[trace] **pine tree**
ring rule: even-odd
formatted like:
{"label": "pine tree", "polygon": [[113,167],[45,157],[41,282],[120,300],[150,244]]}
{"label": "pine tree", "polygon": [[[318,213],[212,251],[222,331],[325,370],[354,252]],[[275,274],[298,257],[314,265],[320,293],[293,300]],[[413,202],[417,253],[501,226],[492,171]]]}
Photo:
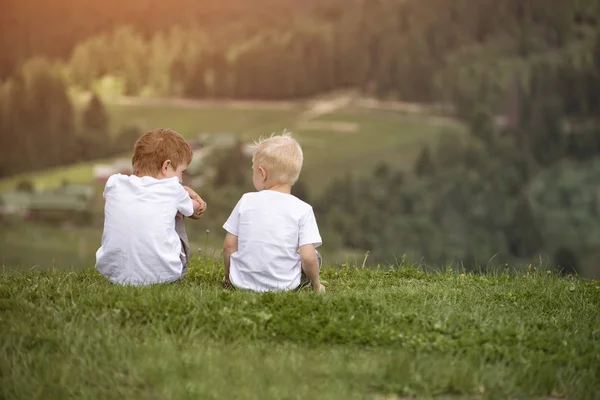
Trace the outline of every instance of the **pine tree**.
{"label": "pine tree", "polygon": [[98,95],[94,93],[91,98],[89,103],[83,114],[83,123],[86,130],[95,132],[106,133],[108,129],[109,117],[107,112],[103,104]]}
{"label": "pine tree", "polygon": [[435,166],[432,159],[431,152],[428,146],[424,146],[421,150],[417,159],[414,166],[414,171],[417,176],[422,177],[432,175],[435,173]]}

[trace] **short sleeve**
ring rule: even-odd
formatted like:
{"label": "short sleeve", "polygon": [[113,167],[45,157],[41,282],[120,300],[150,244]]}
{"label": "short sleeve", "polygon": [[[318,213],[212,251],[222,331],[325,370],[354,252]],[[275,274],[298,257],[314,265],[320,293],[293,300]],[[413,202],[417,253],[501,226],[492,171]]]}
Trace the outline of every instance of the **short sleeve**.
{"label": "short sleeve", "polygon": [[188,193],[183,187],[184,186],[179,185],[178,193],[177,208],[178,211],[185,216],[188,217],[192,216],[194,212],[194,206],[193,202]]}
{"label": "short sleeve", "polygon": [[322,243],[322,239],[320,235],[314,213],[312,207],[303,218],[300,222],[299,231],[299,247],[309,244],[313,244],[318,248]]}
{"label": "short sleeve", "polygon": [[103,193],[103,197],[106,198],[108,194],[110,194],[111,191],[114,186],[115,178],[116,180],[116,175],[112,175],[107,179]]}
{"label": "short sleeve", "polygon": [[243,200],[243,196],[238,202],[227,220],[223,226],[223,228],[229,233],[238,236],[239,219],[241,204]]}

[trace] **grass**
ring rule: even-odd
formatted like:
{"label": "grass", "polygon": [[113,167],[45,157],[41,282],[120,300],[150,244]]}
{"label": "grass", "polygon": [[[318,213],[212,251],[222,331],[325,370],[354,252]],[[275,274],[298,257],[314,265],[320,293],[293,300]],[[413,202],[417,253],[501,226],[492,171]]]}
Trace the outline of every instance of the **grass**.
{"label": "grass", "polygon": [[14,190],[19,182],[24,180],[31,181],[38,190],[51,189],[60,186],[64,180],[73,183],[90,183],[93,179],[93,168],[96,163],[102,163],[101,160],[96,162],[88,162],[48,169],[44,171],[39,171],[28,173],[22,173],[6,178],[0,180],[0,190]]}
{"label": "grass", "polygon": [[[411,116],[398,112],[355,109],[343,109],[313,120],[322,124],[320,129],[309,128],[303,125],[303,112],[302,108],[282,109],[255,109],[229,108],[225,106],[189,107],[157,105],[108,104],[107,109],[110,115],[111,131],[116,132],[121,126],[134,124],[145,130],[156,127],[171,127],[189,138],[204,132],[219,133],[230,132],[239,134],[244,140],[250,140],[286,129],[293,132],[304,147],[305,157],[303,176],[316,192],[323,190],[332,179],[348,174],[367,175],[373,167],[383,161],[400,168],[410,168],[422,145],[436,138],[441,128],[433,123],[427,116]],[[20,180],[30,180],[39,189],[59,186],[65,179],[73,183],[87,183],[93,180],[93,161],[39,172],[27,173],[0,180],[0,190],[13,189]],[[357,132],[342,132],[326,125],[333,122],[343,122],[353,124],[357,128]],[[446,129],[463,130],[460,125],[451,125]]]}
{"label": "grass", "polygon": [[[93,226],[64,226],[42,222],[28,221],[13,221],[0,223],[0,265],[15,270],[26,271],[32,269],[40,270],[59,269],[71,271],[89,267],[95,265],[95,254],[101,243],[103,229],[101,223]],[[194,227],[193,224],[203,224],[202,220],[187,223],[191,249],[194,255],[211,256],[220,257],[224,236],[224,231],[211,233],[211,235],[201,234],[203,225]],[[202,247],[202,253],[197,252]]]}
{"label": "grass", "polygon": [[110,104],[106,107],[110,117],[112,131],[116,132],[120,126],[135,124],[145,131],[157,127],[167,127],[175,130],[185,136],[191,136],[206,132],[215,133],[232,132],[241,134],[253,127],[267,125],[276,121],[285,121],[295,117],[298,112],[291,110],[269,109],[247,109],[220,107],[204,107],[200,108],[184,107],[170,107],[163,105],[122,105]]}
{"label": "grass", "polygon": [[[95,253],[100,245],[103,231],[102,225],[98,223],[92,226],[73,226],[54,224],[36,221],[5,221],[0,223],[0,266],[19,271],[56,269],[70,272],[87,268],[95,264]],[[186,227],[189,237],[192,256],[199,256],[212,259],[221,259],[221,253],[225,232],[221,227],[206,233],[207,223],[202,219],[198,221],[186,221]],[[341,263],[349,259],[361,259],[362,253],[356,250],[334,248],[326,243],[323,247],[327,253],[329,262]]]}
{"label": "grass", "polygon": [[57,265],[66,268],[71,268],[82,265],[93,266],[95,262],[95,253],[101,242],[102,228],[88,227],[78,227],[74,228],[62,227],[39,223],[6,223],[0,225],[0,264],[12,268],[17,268],[25,270],[33,268],[42,269],[50,269]]}
{"label": "grass", "polygon": [[[352,174],[356,176],[368,175],[380,163],[384,162],[395,168],[405,169],[411,168],[423,144],[430,143],[440,134],[440,127],[429,123],[426,117],[407,116],[400,113],[389,113],[384,117],[375,112],[354,112],[347,110],[318,118],[317,121],[330,122],[339,121],[356,124],[359,128],[358,132],[314,131],[298,131],[297,137],[304,147],[305,161],[302,176],[318,190],[325,188],[332,178]],[[455,125],[446,129],[461,131]]]}
{"label": "grass", "polygon": [[185,399],[189,398],[284,399],[319,398],[331,399],[406,398],[563,398],[591,399],[600,397],[600,312],[600,283],[558,277],[545,271],[532,273],[491,272],[486,274],[428,273],[410,265],[373,269],[324,267],[322,275],[329,291],[323,297],[310,292],[261,294],[220,289],[221,265],[196,259],[187,277],[177,284],[139,288],[110,285],[92,269],[77,272],[45,271],[21,273],[3,272],[0,283],[0,398],[13,399],[87,398]]}

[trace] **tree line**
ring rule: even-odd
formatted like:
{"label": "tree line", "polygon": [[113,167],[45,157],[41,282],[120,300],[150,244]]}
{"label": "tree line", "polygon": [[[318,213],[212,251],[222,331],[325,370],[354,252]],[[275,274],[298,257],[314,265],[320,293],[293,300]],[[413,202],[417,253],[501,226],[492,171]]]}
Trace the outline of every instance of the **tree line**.
{"label": "tree line", "polygon": [[[127,95],[144,93],[201,98],[242,98],[281,99],[308,96],[343,87],[358,88],[377,96],[424,102],[443,99],[464,105],[462,109],[471,109],[468,99],[477,91],[494,103],[510,83],[514,71],[528,72],[529,60],[537,58],[560,58],[586,41],[597,25],[598,1],[552,2],[541,0],[460,0],[449,3],[443,0],[406,1],[390,0],[332,0],[303,2],[262,0],[246,4],[238,1],[204,1],[200,3],[178,0],[168,4],[135,0],[127,3],[65,0],[69,15],[41,2],[14,2],[9,9],[27,22],[43,9],[53,17],[33,25],[25,32],[12,28],[5,34],[8,46],[0,51],[6,55],[16,52],[23,55],[6,58],[2,71],[9,71],[14,61],[42,53],[69,61],[72,82],[88,88],[96,78],[108,74],[122,77]],[[65,20],[60,24],[50,24],[60,16]]]}
{"label": "tree line", "polygon": [[4,82],[0,87],[0,176],[6,176],[21,172],[25,172],[111,156],[130,149],[139,134],[139,130],[134,127],[122,127],[116,135],[111,135],[108,114],[100,98],[94,95],[87,101],[82,110],[76,108],[69,94],[67,84],[60,65],[54,64],[45,59],[35,58],[26,63],[19,72]]}

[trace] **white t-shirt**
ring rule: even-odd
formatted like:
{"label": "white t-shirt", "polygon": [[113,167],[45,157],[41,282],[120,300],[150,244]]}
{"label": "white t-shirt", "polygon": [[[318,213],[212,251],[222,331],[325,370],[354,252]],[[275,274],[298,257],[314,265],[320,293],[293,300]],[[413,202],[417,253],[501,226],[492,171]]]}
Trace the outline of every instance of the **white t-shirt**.
{"label": "white t-shirt", "polygon": [[238,250],[231,255],[230,270],[230,281],[235,287],[257,291],[270,291],[291,290],[299,286],[301,278],[301,260],[298,250],[302,245],[313,244],[318,247],[322,242],[312,207],[299,199],[292,195],[270,190],[244,194],[223,226],[226,231],[238,237]]}
{"label": "white t-shirt", "polygon": [[96,254],[96,269],[114,283],[140,285],[173,281],[181,277],[183,267],[180,257],[182,244],[175,230],[175,220],[178,210],[185,216],[191,216],[194,212],[193,203],[189,195],[176,177],[161,180],[146,176],[142,177],[114,174],[108,180],[104,191],[105,205],[105,217],[102,244]]}

